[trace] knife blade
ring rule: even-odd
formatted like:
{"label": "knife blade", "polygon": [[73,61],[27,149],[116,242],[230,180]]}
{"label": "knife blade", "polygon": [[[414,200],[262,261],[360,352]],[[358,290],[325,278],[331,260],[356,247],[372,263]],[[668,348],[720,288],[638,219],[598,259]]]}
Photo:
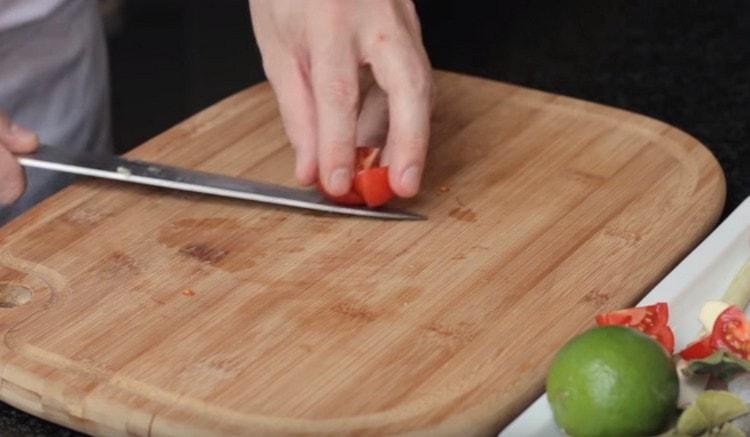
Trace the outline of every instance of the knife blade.
{"label": "knife blade", "polygon": [[275,205],[319,211],[323,212],[374,218],[400,220],[422,220],[424,216],[408,212],[391,209],[372,209],[332,204],[317,192],[258,182],[142,161],[124,158],[119,156],[68,152],[61,148],[41,144],[35,153],[17,156],[19,164],[28,167],[165,188],[246,200]]}

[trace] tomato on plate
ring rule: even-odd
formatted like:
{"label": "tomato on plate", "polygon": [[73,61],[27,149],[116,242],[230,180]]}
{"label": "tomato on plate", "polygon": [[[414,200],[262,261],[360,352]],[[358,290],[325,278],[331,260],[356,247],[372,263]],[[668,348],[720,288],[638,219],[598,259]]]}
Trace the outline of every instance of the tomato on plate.
{"label": "tomato on plate", "polygon": [[707,334],[698,340],[689,344],[686,348],[682,350],[679,354],[682,358],[686,360],[701,359],[709,356],[716,351],[711,344],[711,335]]}
{"label": "tomato on plate", "polygon": [[355,206],[364,205],[373,208],[381,206],[391,200],[394,196],[388,181],[388,167],[379,167],[380,149],[372,147],[359,147],[356,154],[355,173],[351,191],[343,196],[330,196],[319,182],[317,186],[319,191],[329,200],[338,204]]}
{"label": "tomato on plate", "polygon": [[596,321],[599,326],[617,325],[630,327],[640,331],[650,336],[656,340],[671,354],[674,348],[674,333],[668,325],[669,313],[668,304],[661,302],[653,305],[632,308],[614,311],[609,313],[601,314],[596,316]]}
{"label": "tomato on plate", "polygon": [[746,360],[750,359],[750,322],[745,316],[744,312],[735,306],[731,306],[722,312],[715,322],[710,338],[710,343],[713,348],[725,350],[741,358]]}
{"label": "tomato on plate", "polygon": [[649,331],[661,326],[666,326],[669,318],[669,311],[666,303],[661,302],[657,304],[641,307],[619,310],[604,314],[596,315],[596,321],[599,326],[616,325],[629,326],[644,332]]}
{"label": "tomato on plate", "polygon": [[645,334],[650,336],[659,342],[667,350],[670,355],[672,355],[674,351],[675,338],[672,330],[668,325],[658,327],[652,331]]}

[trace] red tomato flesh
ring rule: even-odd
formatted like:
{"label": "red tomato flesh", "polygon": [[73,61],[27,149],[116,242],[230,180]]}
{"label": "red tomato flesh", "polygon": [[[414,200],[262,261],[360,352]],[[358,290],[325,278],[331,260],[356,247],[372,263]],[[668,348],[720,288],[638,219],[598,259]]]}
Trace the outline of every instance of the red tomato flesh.
{"label": "red tomato flesh", "polygon": [[731,306],[722,312],[716,320],[711,334],[710,341],[711,346],[716,350],[721,349],[725,350],[741,358],[746,360],[750,359],[750,323],[741,310],[735,306]]}
{"label": "red tomato flesh", "polygon": [[653,331],[647,334],[664,346],[668,353],[672,355],[674,351],[674,347],[675,341],[674,334],[671,328],[665,325],[659,327]]}
{"label": "red tomato flesh", "polygon": [[650,336],[656,340],[671,354],[674,349],[674,335],[671,329],[668,325],[669,312],[667,303],[661,302],[657,304],[641,307],[619,310],[604,314],[596,315],[596,323],[600,326],[616,325],[630,327],[640,331]]}
{"label": "red tomato flesh", "polygon": [[679,354],[682,358],[686,360],[701,359],[709,356],[716,351],[711,345],[711,335],[709,334],[694,342],[689,344],[686,348],[682,350]]}
{"label": "red tomato flesh", "polygon": [[354,184],[354,192],[360,195],[369,208],[373,208],[381,206],[391,200],[394,196],[388,181],[388,167],[378,167],[359,171],[355,177]]}
{"label": "red tomato flesh", "polygon": [[596,321],[599,326],[616,325],[629,326],[644,332],[651,331],[658,327],[667,325],[669,314],[668,307],[666,303],[661,302],[653,305],[620,310],[596,316]]}
{"label": "red tomato flesh", "polygon": [[388,181],[388,167],[379,167],[380,149],[371,147],[359,147],[356,152],[355,173],[350,192],[341,196],[332,196],[326,192],[321,183],[317,185],[318,190],[330,201],[342,205],[357,206],[364,205],[373,208],[381,206],[391,200],[394,196]]}

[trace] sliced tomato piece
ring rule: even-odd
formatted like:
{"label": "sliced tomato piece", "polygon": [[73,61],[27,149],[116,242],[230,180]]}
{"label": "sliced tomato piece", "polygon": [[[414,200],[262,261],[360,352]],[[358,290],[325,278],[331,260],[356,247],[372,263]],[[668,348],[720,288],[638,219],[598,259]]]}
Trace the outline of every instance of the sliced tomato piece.
{"label": "sliced tomato piece", "polygon": [[351,191],[343,196],[332,196],[326,192],[321,183],[317,185],[318,190],[330,201],[338,204],[354,206],[366,205],[372,208],[379,207],[391,200],[394,196],[388,181],[388,167],[379,167],[381,149],[372,147],[359,147],[356,151],[355,174]]}
{"label": "sliced tomato piece", "polygon": [[657,328],[653,331],[647,334],[659,342],[667,351],[671,355],[673,354],[675,341],[674,334],[671,328],[665,325]]}
{"label": "sliced tomato piece", "polygon": [[661,327],[667,326],[669,315],[668,304],[661,302],[656,304],[647,306],[614,311],[596,316],[596,321],[599,326],[616,325],[627,326],[632,327],[647,334]]}
{"label": "sliced tomato piece", "polygon": [[600,326],[616,325],[630,327],[640,331],[650,336],[656,340],[672,355],[675,341],[673,332],[668,325],[669,312],[667,303],[661,302],[653,305],[614,311],[609,313],[597,315],[596,322]]}
{"label": "sliced tomato piece", "polygon": [[701,359],[709,356],[716,351],[711,345],[711,335],[707,334],[697,341],[691,343],[678,354],[685,360]]}
{"label": "sliced tomato piece", "polygon": [[375,208],[383,205],[393,198],[394,194],[390,187],[388,179],[388,167],[378,167],[359,171],[356,175],[354,182],[354,190],[364,201],[368,207]]}
{"label": "sliced tomato piece", "polygon": [[741,310],[735,306],[731,306],[722,312],[717,319],[715,323],[711,334],[710,343],[713,348],[725,350],[743,359],[750,360],[750,323]]}
{"label": "sliced tomato piece", "polygon": [[365,201],[353,190],[348,193],[341,196],[333,196],[327,193],[327,191],[323,188],[322,184],[318,183],[317,186],[318,191],[328,200],[334,203],[341,205],[354,206],[358,206],[365,205]]}
{"label": "sliced tomato piece", "polygon": [[645,310],[636,308],[616,311],[609,313],[596,315],[596,322],[598,326],[618,325],[625,326],[630,326],[630,322],[635,318],[638,320],[642,319],[645,314]]}

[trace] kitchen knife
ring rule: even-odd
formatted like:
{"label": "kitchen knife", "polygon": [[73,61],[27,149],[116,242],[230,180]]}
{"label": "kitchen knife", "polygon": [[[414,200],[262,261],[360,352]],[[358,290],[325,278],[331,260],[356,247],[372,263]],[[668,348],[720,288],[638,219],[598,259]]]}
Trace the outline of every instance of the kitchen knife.
{"label": "kitchen knife", "polygon": [[129,159],[117,156],[66,152],[62,148],[40,145],[36,153],[19,156],[18,161],[22,166],[74,174],[199,193],[248,200],[277,205],[341,214],[384,219],[413,220],[426,218],[412,213],[389,209],[372,209],[332,204],[315,191],[298,189],[252,181]]}

